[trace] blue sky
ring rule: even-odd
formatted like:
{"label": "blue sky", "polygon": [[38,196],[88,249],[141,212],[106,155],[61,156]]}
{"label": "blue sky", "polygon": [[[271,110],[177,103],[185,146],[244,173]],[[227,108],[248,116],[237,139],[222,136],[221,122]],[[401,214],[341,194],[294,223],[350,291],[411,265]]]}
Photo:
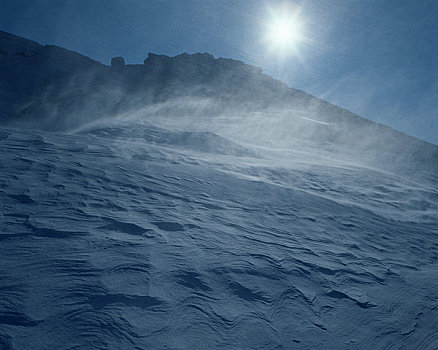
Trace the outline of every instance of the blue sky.
{"label": "blue sky", "polygon": [[185,52],[209,52],[218,57],[229,57],[259,66],[268,74],[287,83],[291,87],[298,88],[372,120],[379,122],[416,137],[438,144],[438,0],[326,0],[286,1],[290,6],[300,10],[299,17],[303,24],[304,39],[291,54],[280,57],[276,52],[271,52],[263,40],[269,10],[284,5],[285,1],[267,0],[34,0],[1,0],[0,5],[0,29],[46,44],[55,44],[77,51],[108,64],[112,56],[124,56],[128,63],[142,63],[148,52],[176,55]]}

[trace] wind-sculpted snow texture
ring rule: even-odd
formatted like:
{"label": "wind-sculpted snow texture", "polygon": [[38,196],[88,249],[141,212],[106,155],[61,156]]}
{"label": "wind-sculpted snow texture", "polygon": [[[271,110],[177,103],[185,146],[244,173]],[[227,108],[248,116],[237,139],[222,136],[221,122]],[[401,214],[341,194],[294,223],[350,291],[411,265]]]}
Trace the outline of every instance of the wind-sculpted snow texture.
{"label": "wind-sculpted snow texture", "polygon": [[434,183],[300,152],[288,153],[236,144],[211,133],[189,133],[152,127],[141,124],[131,138],[126,127],[101,127],[71,135],[0,128],[0,203],[1,207],[0,268],[0,349],[438,349],[438,223],[437,219],[438,191]]}

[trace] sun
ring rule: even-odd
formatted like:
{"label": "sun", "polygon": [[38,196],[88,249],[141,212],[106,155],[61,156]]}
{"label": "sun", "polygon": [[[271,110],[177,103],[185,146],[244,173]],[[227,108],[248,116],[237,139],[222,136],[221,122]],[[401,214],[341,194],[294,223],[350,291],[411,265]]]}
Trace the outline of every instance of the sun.
{"label": "sun", "polygon": [[278,46],[291,45],[299,39],[300,35],[300,28],[298,24],[293,19],[287,18],[277,18],[271,25],[269,29],[269,38],[272,43]]}
{"label": "sun", "polygon": [[271,9],[269,12],[269,16],[265,26],[265,41],[272,53],[276,53],[284,55],[289,54],[296,53],[300,43],[304,40],[304,26],[303,22],[300,18],[298,11],[293,11],[289,9],[282,8],[280,9]]}

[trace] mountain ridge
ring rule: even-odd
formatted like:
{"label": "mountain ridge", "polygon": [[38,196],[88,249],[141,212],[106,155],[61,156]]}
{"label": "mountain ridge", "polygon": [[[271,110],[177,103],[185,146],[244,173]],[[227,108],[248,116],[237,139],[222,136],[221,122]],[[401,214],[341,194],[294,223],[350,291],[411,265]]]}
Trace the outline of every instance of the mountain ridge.
{"label": "mountain ridge", "polygon": [[[169,105],[168,101],[180,101],[179,105],[174,102],[171,108],[161,108],[160,113],[174,115],[175,125],[184,117],[218,119],[223,116],[232,116],[231,123],[242,127],[241,119],[245,122],[245,128],[256,122],[265,123],[265,133],[261,132],[256,137],[270,141],[287,142],[294,139],[310,141],[321,147],[327,144],[335,144],[373,153],[388,153],[380,163],[403,156],[411,161],[420,159],[427,162],[438,163],[438,146],[405,134],[384,125],[376,123],[307,93],[290,87],[283,83],[266,75],[261,69],[230,58],[215,58],[209,53],[182,54],[171,57],[164,55],[149,53],[143,64],[126,64],[122,62],[113,66],[105,65],[79,53],[51,45],[44,45],[4,32],[0,31],[0,87],[0,125],[9,127],[30,128],[51,131],[69,131],[96,120],[134,113],[149,106]],[[254,117],[258,113],[264,113],[266,120],[262,121]]]}

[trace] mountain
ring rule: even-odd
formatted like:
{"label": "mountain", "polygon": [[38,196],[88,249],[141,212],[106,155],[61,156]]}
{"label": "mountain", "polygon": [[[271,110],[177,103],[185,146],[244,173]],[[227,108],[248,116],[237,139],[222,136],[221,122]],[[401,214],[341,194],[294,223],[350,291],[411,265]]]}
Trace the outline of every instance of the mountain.
{"label": "mountain", "polygon": [[[125,65],[123,60],[112,66],[107,66],[75,52],[51,45],[42,46],[34,42],[0,31],[0,114],[0,125],[52,131],[70,131],[103,118],[107,119],[125,114],[133,114],[145,109],[141,118],[148,121],[158,114],[172,118],[174,126],[187,120],[181,116],[197,117],[200,128],[206,121],[208,131],[221,133],[233,130],[235,136],[247,136],[246,141],[280,142],[287,147],[296,147],[296,140],[310,143],[321,148],[329,146],[356,150],[361,157],[367,157],[379,166],[403,166],[409,172],[416,168],[422,168],[425,163],[438,164],[438,147],[403,134],[385,126],[372,122],[303,92],[292,88],[262,73],[260,69],[232,59],[215,58],[208,54],[183,54],[173,57],[149,53],[143,64]],[[211,130],[212,121],[216,128]]]}
{"label": "mountain", "polygon": [[0,31],[0,349],[336,349],[437,349],[438,299],[438,206],[437,147],[367,120],[266,76],[261,70],[238,61],[199,54],[171,57],[149,54],[143,65],[127,65],[118,57],[110,67],[63,48],[46,46]]}

